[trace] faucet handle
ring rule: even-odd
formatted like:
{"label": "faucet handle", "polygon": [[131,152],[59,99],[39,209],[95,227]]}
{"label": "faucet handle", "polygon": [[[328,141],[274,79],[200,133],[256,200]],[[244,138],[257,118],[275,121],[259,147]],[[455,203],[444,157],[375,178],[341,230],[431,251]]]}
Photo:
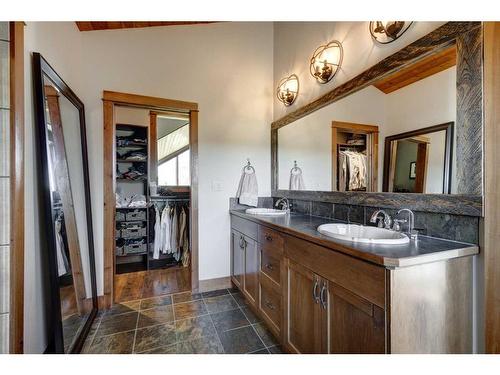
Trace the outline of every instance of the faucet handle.
{"label": "faucet handle", "polygon": [[401,224],[404,224],[408,222],[408,220],[404,219],[394,219],[393,223],[393,227],[392,229],[399,232],[400,230],[401,232]]}

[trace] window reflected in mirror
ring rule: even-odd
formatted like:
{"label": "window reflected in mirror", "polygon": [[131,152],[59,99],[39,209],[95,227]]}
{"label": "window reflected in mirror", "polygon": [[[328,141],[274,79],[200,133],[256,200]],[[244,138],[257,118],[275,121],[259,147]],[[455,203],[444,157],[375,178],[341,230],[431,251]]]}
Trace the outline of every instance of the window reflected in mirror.
{"label": "window reflected in mirror", "polygon": [[189,117],[183,114],[169,113],[153,113],[153,122],[156,123],[156,162],[157,182],[158,186],[177,187],[190,187],[190,173],[189,124]]}

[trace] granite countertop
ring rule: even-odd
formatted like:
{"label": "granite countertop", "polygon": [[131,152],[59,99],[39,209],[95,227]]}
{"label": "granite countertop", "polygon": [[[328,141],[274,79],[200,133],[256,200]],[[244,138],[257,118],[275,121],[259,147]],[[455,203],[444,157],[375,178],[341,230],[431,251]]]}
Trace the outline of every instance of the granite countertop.
{"label": "granite countertop", "polygon": [[283,216],[271,217],[246,214],[244,210],[230,210],[230,213],[266,226],[271,227],[280,231],[315,243],[328,248],[389,268],[405,267],[460,257],[474,255],[479,253],[479,247],[473,244],[442,239],[420,235],[417,241],[412,241],[404,245],[380,245],[359,243],[334,239],[321,234],[317,230],[318,226],[327,223],[344,223],[343,221],[293,213]]}

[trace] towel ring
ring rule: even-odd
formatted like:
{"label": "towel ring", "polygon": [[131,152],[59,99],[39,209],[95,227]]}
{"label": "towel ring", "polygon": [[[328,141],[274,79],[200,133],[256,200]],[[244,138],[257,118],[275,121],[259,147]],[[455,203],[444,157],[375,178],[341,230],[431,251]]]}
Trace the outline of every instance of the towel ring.
{"label": "towel ring", "polygon": [[248,171],[252,171],[250,172],[255,173],[255,170],[253,166],[251,165],[250,160],[251,159],[247,159],[247,163],[243,168],[243,172],[249,174],[251,174],[246,172]]}
{"label": "towel ring", "polygon": [[290,173],[293,174],[295,172],[300,172],[298,173],[296,174],[302,174],[302,172],[301,168],[297,166],[297,161],[294,161],[294,167],[291,168]]}

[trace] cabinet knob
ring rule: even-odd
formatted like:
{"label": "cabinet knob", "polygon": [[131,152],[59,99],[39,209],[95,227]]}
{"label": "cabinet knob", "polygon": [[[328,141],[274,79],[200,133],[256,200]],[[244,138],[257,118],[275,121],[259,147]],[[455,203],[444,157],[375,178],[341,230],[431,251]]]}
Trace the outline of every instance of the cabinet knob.
{"label": "cabinet knob", "polygon": [[272,271],[273,269],[274,271],[274,268],[272,264],[268,263],[266,264],[266,268]]}
{"label": "cabinet knob", "polygon": [[270,310],[274,310],[275,308],[273,304],[271,302],[267,301],[266,300],[265,304]]}
{"label": "cabinet knob", "polygon": [[267,241],[272,241],[272,236],[270,235],[266,235],[265,238]]}

